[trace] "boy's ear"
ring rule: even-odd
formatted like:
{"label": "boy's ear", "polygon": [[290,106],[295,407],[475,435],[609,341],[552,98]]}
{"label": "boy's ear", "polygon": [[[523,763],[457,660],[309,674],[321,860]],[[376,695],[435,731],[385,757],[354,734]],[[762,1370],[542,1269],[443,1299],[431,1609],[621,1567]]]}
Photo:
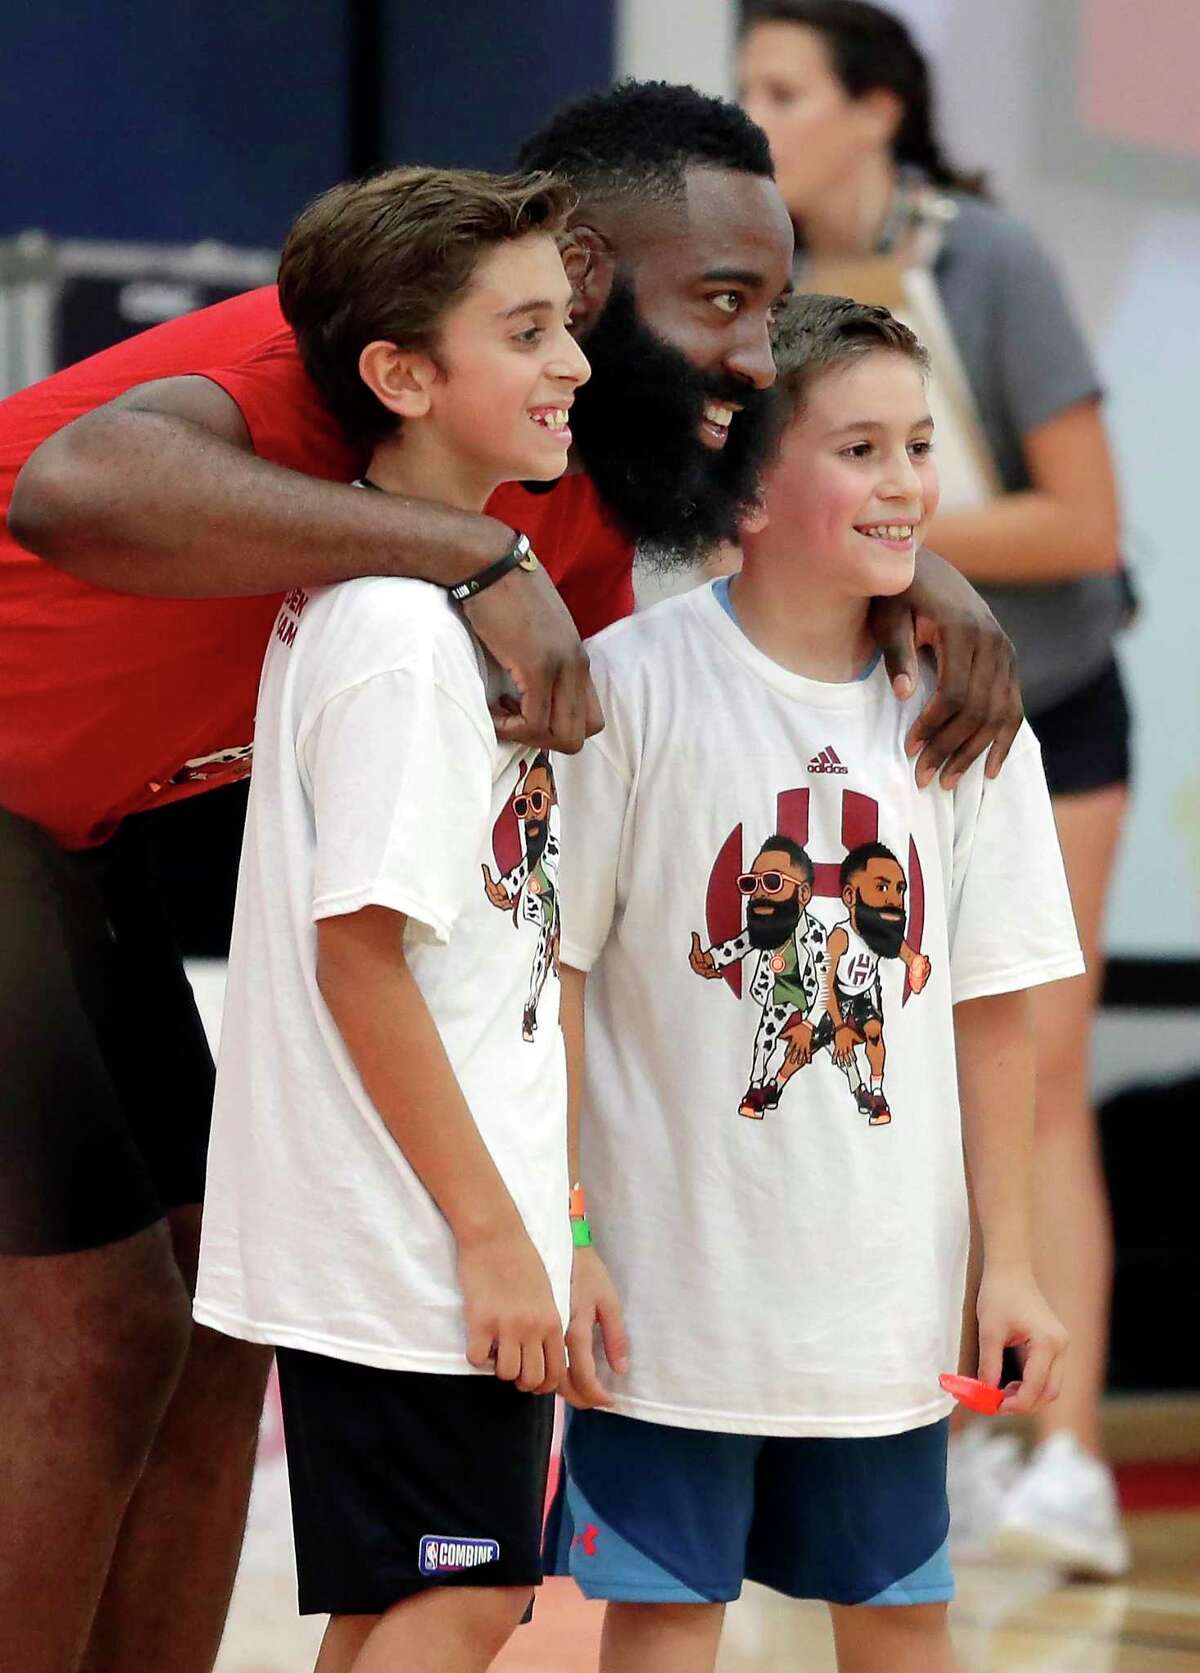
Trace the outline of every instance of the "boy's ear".
{"label": "boy's ear", "polygon": [[572,286],[572,321],[575,336],[583,336],[606,307],[615,272],[615,253],[607,238],[593,226],[586,224],[573,225],[560,247],[564,266]]}
{"label": "boy's ear", "polygon": [[390,342],[379,340],[366,345],[359,356],[358,369],[363,382],[387,409],[403,420],[425,417],[430,409],[432,387],[437,377],[437,368],[431,357],[423,351],[401,348]]}

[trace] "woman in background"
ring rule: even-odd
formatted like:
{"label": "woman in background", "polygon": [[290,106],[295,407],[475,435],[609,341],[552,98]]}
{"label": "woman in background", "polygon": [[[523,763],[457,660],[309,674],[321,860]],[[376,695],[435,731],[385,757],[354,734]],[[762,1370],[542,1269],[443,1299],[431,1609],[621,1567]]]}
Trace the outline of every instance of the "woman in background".
{"label": "woman in background", "polygon": [[[798,282],[812,289],[853,289],[854,275],[904,275],[909,299],[926,310],[920,334],[933,344],[939,463],[953,454],[955,485],[944,498],[929,544],[980,587],[1016,645],[1029,719],[1040,740],[1089,973],[1059,987],[1052,1007],[1038,1008],[1035,1236],[1041,1283],[1072,1338],[1062,1395],[1037,1418],[1037,1444],[1023,1467],[1014,1439],[967,1426],[952,1447],[951,1490],[958,1548],[1048,1559],[1066,1570],[1111,1578],[1127,1570],[1129,1557],[1111,1475],[1100,1454],[1099,1407],[1105,1379],[1112,1258],[1110,1218],[1089,1085],[1091,1028],[1101,986],[1104,906],[1127,797],[1129,718],[1112,644],[1125,602],[1118,557],[1118,504],[1096,370],[1053,266],[1025,228],[986,198],[979,178],[958,174],[945,159],[935,128],[928,66],[899,18],[860,0],[763,0],[749,8],[738,63],[742,103],[769,135],[780,188],[797,227]],[[1022,910],[1018,900],[996,902],[998,915]]]}

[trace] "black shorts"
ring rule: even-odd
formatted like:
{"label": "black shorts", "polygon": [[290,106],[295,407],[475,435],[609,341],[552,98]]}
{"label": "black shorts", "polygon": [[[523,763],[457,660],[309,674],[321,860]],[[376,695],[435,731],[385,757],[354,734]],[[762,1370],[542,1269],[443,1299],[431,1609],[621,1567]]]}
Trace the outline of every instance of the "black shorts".
{"label": "black shorts", "polygon": [[542,1580],[541,1537],[553,1424],[553,1397],[528,1394],[492,1376],[432,1374],[379,1369],[290,1348],[279,1348],[277,1359],[285,1432],[301,1613],[379,1614],[404,1598],[434,1586],[536,1587]]}
{"label": "black shorts", "polygon": [[1087,685],[1046,709],[1027,717],[1040,743],[1047,782],[1052,796],[1082,793],[1127,784],[1130,776],[1130,713],[1119,668],[1114,657]]}
{"label": "black shorts", "polygon": [[[853,994],[846,994],[840,988],[836,990],[839,1004],[844,1023],[853,1027],[861,1038],[865,1039],[865,1031],[867,1024],[874,1021],[883,1022],[879,989],[874,983],[870,988]],[[814,1053],[833,1042],[835,1030],[832,1018],[825,1012],[816,1025],[810,1045],[810,1052]]]}
{"label": "black shorts", "polygon": [[160,1219],[168,1208],[198,1202],[202,1198],[214,1076],[211,1054],[140,830],[128,825],[96,851],[65,852],[32,823],[0,811],[0,1254],[35,1255],[91,1249],[132,1235]]}

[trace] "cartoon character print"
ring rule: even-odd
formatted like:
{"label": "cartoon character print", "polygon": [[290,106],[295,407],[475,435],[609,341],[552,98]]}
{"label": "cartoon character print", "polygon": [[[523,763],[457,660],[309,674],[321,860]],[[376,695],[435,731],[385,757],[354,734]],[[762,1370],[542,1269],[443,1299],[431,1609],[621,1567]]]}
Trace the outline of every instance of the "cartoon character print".
{"label": "cartoon character print", "polygon": [[167,781],[172,787],[190,783],[223,781],[232,783],[249,775],[252,763],[253,743],[226,747],[210,754],[188,760]]}
{"label": "cartoon character print", "polygon": [[759,957],[749,991],[751,999],[761,1007],[748,1086],[738,1109],[741,1116],[762,1120],[767,1110],[777,1108],[784,1086],[797,1067],[811,1059],[811,1045],[822,1018],[827,984],[826,929],[807,909],[813,892],[814,867],[803,846],[778,833],[764,842],[749,871],[737,876],[737,886],[746,903],[746,927],[738,937],[703,950],[699,933],[693,932],[689,961],[694,972],[706,980],[718,979],[725,969],[756,951]]}
{"label": "cartoon character print", "polygon": [[[909,886],[900,862],[882,842],[867,842],[853,849],[842,863],[839,875],[841,899],[848,915],[829,930],[822,1014],[807,1045],[806,1063],[820,1049],[828,1048],[834,1063],[845,1075],[856,1105],[874,1127],[890,1124],[892,1116],[884,1091],[886,1052],[880,959],[901,959],[905,965],[912,994],[919,995],[931,976],[930,957],[911,948],[906,938],[906,898]],[[869,1070],[869,1086],[864,1084],[857,1057],[859,1047],[864,1048]],[[798,1058],[781,1075],[782,1085],[803,1064]]]}
{"label": "cartoon character print", "polygon": [[879,804],[874,798],[846,787],[824,811],[825,841],[829,839],[830,814],[836,805],[844,860],[815,860],[810,856],[814,805],[810,787],[781,790],[776,799],[776,832],[763,843],[748,872],[743,870],[742,824],[734,825],[718,852],[708,880],[706,913],[710,946],[693,930],[689,958],[691,969],[705,980],[722,980],[738,1000],[742,997],[741,962],[752,952],[759,954],[747,995],[760,1009],[748,1082],[739,1104],[740,1115],[759,1120],[779,1105],[789,1081],[823,1051],[845,1079],[856,1109],[875,1128],[889,1125],[893,1117],[885,1091],[884,960],[899,960],[905,968],[901,1006],[922,993],[931,976],[931,960],[920,950],[925,918],[925,883],[917,847],[910,835],[907,873],[894,853],[879,841]]}
{"label": "cartoon character print", "polygon": [[560,848],[558,802],[553,772],[548,755],[541,751],[526,770],[520,765],[516,788],[509,804],[521,832],[522,857],[512,869],[495,879],[486,863],[482,867],[484,886],[489,902],[499,910],[512,911],[515,925],[519,920],[536,926],[537,937],[528,996],[523,1012],[522,1037],[531,1043],[536,1032],[538,1003],[549,973],[559,974],[560,915],[558,881]]}

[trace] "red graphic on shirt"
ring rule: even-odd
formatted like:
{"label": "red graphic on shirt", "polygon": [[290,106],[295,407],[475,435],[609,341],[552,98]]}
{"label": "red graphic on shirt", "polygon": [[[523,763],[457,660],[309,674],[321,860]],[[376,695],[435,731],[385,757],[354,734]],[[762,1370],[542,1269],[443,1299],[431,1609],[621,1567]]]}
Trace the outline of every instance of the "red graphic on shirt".
{"label": "red graphic on shirt", "polygon": [[[747,868],[743,847],[743,827],[739,822],[724,840],[710,874],[706,898],[706,919],[710,942],[714,944],[734,939],[742,932],[744,903],[735,880]],[[879,838],[879,807],[876,800],[853,790],[840,790],[841,808],[840,834],[845,853]],[[776,831],[808,850],[811,787],[784,790],[777,796]],[[915,845],[910,837],[909,850],[910,898],[909,902],[910,944],[919,951],[924,918],[924,883]],[[814,861],[813,899],[839,900],[839,871],[843,855],[832,861]],[[736,997],[742,997],[741,964],[732,964],[720,973]],[[904,998],[910,997],[907,980]],[[817,794],[830,793],[822,786]]]}
{"label": "red graphic on shirt", "polygon": [[572,1541],[571,1549],[581,1548],[584,1554],[589,1557],[597,1556],[597,1542],[599,1530],[596,1524],[589,1523],[581,1533],[576,1535]]}

